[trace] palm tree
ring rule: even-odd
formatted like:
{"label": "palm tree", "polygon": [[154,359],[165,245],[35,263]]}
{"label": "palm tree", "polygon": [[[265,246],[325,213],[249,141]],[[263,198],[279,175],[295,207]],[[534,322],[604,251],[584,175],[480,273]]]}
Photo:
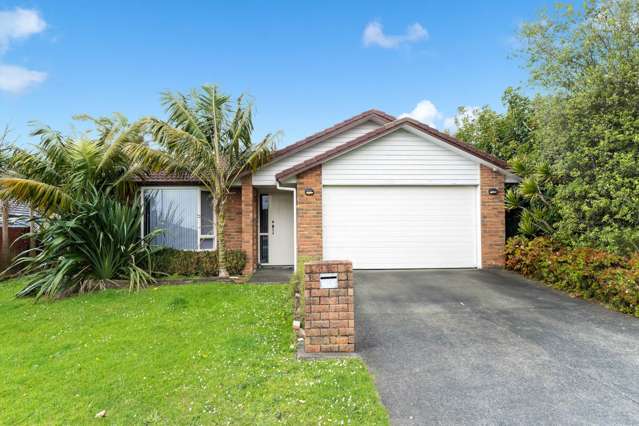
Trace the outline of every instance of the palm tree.
{"label": "palm tree", "polygon": [[54,296],[64,293],[101,289],[113,284],[116,279],[128,278],[130,288],[136,289],[154,281],[150,269],[153,248],[150,243],[156,232],[141,238],[141,213],[139,203],[134,203],[136,190],[135,178],[146,173],[143,165],[133,160],[129,153],[133,145],[144,145],[139,126],[132,125],[120,114],[112,118],[95,118],[82,116],[76,118],[91,121],[95,126],[95,132],[85,133],[78,137],[66,137],[46,126],[39,127],[32,133],[41,139],[33,152],[15,147],[9,170],[0,177],[0,199],[10,199],[22,202],[39,213],[41,217],[37,233],[40,243],[37,248],[28,250],[15,263],[16,267],[23,266],[26,273],[31,274],[24,289],[18,295]]}
{"label": "palm tree", "polygon": [[[9,220],[9,202],[6,198],[1,200],[2,220],[2,241],[0,261],[3,268],[6,268],[11,260],[10,251]],[[0,173],[5,173],[8,168],[8,165],[11,158],[11,147],[7,145],[7,141],[9,132],[9,128],[5,127],[4,131],[0,135]]]}
{"label": "palm tree", "polygon": [[123,202],[131,202],[135,196],[136,186],[134,179],[145,174],[144,164],[136,163],[128,153],[131,145],[144,144],[138,125],[130,125],[124,116],[116,113],[113,118],[95,118],[88,116],[75,116],[77,120],[90,121],[96,126],[95,133],[85,133],[78,137],[67,137],[47,126],[38,126],[31,135],[40,137],[40,143],[36,146],[34,152],[19,148],[14,148],[10,166],[0,178],[0,198],[16,200],[24,203],[44,216],[72,211],[79,201],[84,201],[91,197],[94,190],[110,195]]}
{"label": "palm tree", "polygon": [[274,146],[274,136],[270,134],[266,136],[258,143],[253,143],[252,105],[242,96],[234,100],[229,96],[221,93],[215,85],[205,85],[198,91],[194,90],[187,94],[164,92],[161,96],[161,101],[168,114],[166,121],[155,118],[146,118],[140,121],[163,150],[152,150],[144,146],[134,146],[139,158],[145,158],[149,167],[160,165],[165,170],[191,173],[213,196],[212,206],[215,215],[219,266],[219,276],[228,277],[225,261],[225,242],[223,230],[225,223],[225,207],[231,186],[245,170],[255,169],[269,159]]}

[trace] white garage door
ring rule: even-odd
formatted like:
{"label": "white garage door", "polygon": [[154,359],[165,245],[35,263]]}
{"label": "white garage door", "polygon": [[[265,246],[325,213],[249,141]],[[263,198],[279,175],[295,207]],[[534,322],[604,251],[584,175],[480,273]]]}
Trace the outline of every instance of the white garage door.
{"label": "white garage door", "polygon": [[324,259],[352,259],[354,268],[365,269],[446,268],[478,267],[478,235],[477,191],[475,186],[417,186],[413,187],[383,186],[357,187],[335,186],[324,186],[323,191],[323,241]]}

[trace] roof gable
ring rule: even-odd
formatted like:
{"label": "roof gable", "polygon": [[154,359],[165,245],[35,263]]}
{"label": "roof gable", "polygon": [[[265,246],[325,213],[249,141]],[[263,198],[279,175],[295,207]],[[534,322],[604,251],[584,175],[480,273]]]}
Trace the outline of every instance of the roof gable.
{"label": "roof gable", "polygon": [[287,169],[282,171],[276,175],[276,179],[281,182],[286,179],[346,153],[366,144],[378,139],[383,136],[402,128],[429,136],[451,149],[465,155],[474,160],[482,163],[486,163],[506,173],[507,163],[477,148],[472,145],[461,141],[451,136],[441,132],[411,118],[404,118],[394,121],[355,139]]}
{"label": "roof gable", "polygon": [[288,146],[274,152],[271,159],[271,163],[281,158],[292,154],[329,138],[336,136],[345,131],[353,127],[370,120],[378,122],[380,124],[386,124],[394,121],[395,117],[377,109],[371,109],[336,124],[330,127],[305,138]]}
{"label": "roof gable", "polygon": [[363,116],[362,118],[350,121],[349,125],[342,127],[336,132],[331,132],[327,135],[306,145],[302,148],[291,152],[264,165],[257,170],[252,175],[252,184],[258,186],[274,186],[277,182],[275,176],[280,172],[346,143],[381,127],[385,124],[369,117],[371,116]]}

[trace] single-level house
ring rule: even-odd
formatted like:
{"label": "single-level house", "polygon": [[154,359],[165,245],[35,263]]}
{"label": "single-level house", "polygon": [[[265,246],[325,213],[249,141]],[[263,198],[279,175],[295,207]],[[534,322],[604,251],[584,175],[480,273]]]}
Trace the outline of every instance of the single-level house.
{"label": "single-level house", "polygon": [[[443,268],[477,268],[503,266],[505,231],[504,182],[517,180],[504,161],[411,118],[397,118],[377,110],[369,110],[275,152],[269,162],[252,174],[245,174],[232,190],[226,214],[225,236],[228,248],[245,250],[248,260],[245,272],[250,273],[260,265],[297,265],[297,258],[350,259],[358,269]],[[159,243],[180,249],[211,250],[216,248],[214,218],[210,206],[210,194],[201,189],[192,177],[155,174],[147,177],[141,184],[144,203],[144,232],[162,226],[166,231]]]}

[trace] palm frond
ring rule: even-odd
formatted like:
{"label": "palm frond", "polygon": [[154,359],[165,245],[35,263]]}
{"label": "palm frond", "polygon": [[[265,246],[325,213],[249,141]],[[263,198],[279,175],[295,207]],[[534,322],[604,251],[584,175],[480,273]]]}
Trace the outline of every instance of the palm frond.
{"label": "palm frond", "polygon": [[73,197],[65,192],[61,188],[42,182],[29,179],[8,177],[0,178],[0,198],[16,200],[27,204],[32,208],[46,214],[61,211],[66,211],[73,205]]}
{"label": "palm frond", "polygon": [[180,94],[175,94],[168,91],[161,94],[161,102],[169,115],[169,122],[175,123],[175,126],[191,134],[197,139],[206,140],[206,135],[198,122],[197,117],[193,112],[193,108],[189,106],[187,98]]}
{"label": "palm frond", "polygon": [[506,191],[504,198],[505,204],[507,210],[514,210],[518,209],[522,207],[522,200],[520,194],[515,188],[511,188]]}
{"label": "palm frond", "polygon": [[187,171],[189,168],[173,156],[164,151],[152,148],[145,144],[128,144],[122,149],[134,164],[138,164],[134,167],[139,167],[139,176],[148,171],[153,172],[179,173]]}

